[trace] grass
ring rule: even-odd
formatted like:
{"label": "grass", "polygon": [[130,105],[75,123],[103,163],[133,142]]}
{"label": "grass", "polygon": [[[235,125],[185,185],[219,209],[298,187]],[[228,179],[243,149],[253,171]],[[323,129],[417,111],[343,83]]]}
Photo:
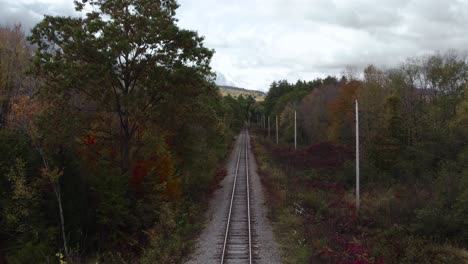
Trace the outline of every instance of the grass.
{"label": "grass", "polygon": [[239,97],[241,95],[245,96],[243,97],[251,96],[257,101],[263,101],[265,98],[266,94],[263,92],[254,90],[250,90],[246,89],[233,87],[227,86],[219,86],[220,91],[222,96],[225,96],[230,95],[235,98]]}
{"label": "grass", "polygon": [[288,197],[286,185],[284,184],[287,180],[287,176],[282,170],[270,162],[266,149],[257,143],[254,135],[253,145],[258,167],[258,171],[260,175],[262,183],[266,188],[266,194],[267,204],[270,205],[270,212],[269,217],[272,221],[275,234],[279,244],[280,242],[282,263],[307,263],[310,256],[310,252],[305,242],[303,226],[302,220],[298,214],[300,213]]}
{"label": "grass", "polygon": [[[258,134],[253,133],[253,148],[256,155],[260,176],[265,189],[267,203],[270,208],[270,218],[273,224],[275,235],[281,247],[282,259],[284,263],[360,263],[364,264],[395,263],[468,263],[468,251],[454,242],[436,240],[413,233],[411,222],[415,217],[415,211],[423,205],[427,199],[424,192],[415,187],[402,186],[397,184],[366,187],[361,195],[361,211],[356,215],[354,203],[354,186],[345,178],[353,176],[347,171],[353,168],[346,164],[334,172],[321,169],[311,169],[310,164],[320,164],[320,160],[306,165],[296,164],[293,155],[301,155],[289,152],[284,148],[278,148],[271,142]],[[322,156],[318,152],[317,157]]]}

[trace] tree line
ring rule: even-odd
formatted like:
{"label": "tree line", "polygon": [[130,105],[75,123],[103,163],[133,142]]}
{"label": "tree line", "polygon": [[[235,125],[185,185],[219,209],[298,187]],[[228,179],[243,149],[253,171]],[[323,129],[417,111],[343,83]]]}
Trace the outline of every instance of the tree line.
{"label": "tree line", "polygon": [[0,26],[0,263],[75,263],[100,262],[109,263],[126,262],[159,263],[180,262],[190,246],[189,239],[199,228],[200,217],[219,170],[218,165],[225,156],[234,136],[243,125],[247,103],[245,98],[222,97],[213,81],[215,77],[209,65],[214,52],[204,46],[202,37],[195,32],[180,28],[174,15],[179,4],[174,0],[151,1],[141,0],[121,1],[113,0],[93,1],[75,0],[76,10],[84,15],[80,17],[46,16],[26,36],[20,26]]}
{"label": "tree line", "polygon": [[[466,249],[468,241],[468,195],[468,129],[468,61],[465,52],[451,51],[408,59],[394,68],[382,69],[370,64],[361,74],[350,70],[340,78],[332,77],[294,83],[283,81],[273,82],[264,102],[251,114],[268,117],[272,120],[270,150],[278,163],[291,173],[289,184],[298,188],[297,181],[304,185],[317,185],[316,181],[338,184],[347,190],[347,195],[338,198],[350,206],[354,203],[349,197],[354,197],[354,162],[349,153],[354,153],[355,135],[355,99],[359,102],[361,161],[361,181],[363,196],[363,208],[359,214],[360,221],[355,228],[366,228],[368,233],[341,231],[345,235],[365,238],[363,243],[376,249],[376,255],[390,263],[428,263],[424,261],[436,261],[434,256],[447,244]],[[327,202],[327,191],[322,192],[312,189],[302,197],[296,193],[290,200],[306,206],[313,199],[312,212],[324,218],[322,208],[313,207]],[[294,111],[297,115],[298,152],[292,149],[294,138]],[[279,120],[280,145],[276,147],[274,122],[276,115]],[[329,207],[327,216],[331,223],[336,216]],[[345,248],[337,247],[338,243],[332,244],[336,252],[346,252]],[[317,193],[322,193],[321,201],[315,201]],[[262,136],[267,136],[266,129],[261,129]],[[342,260],[341,255],[330,261]],[[335,230],[336,226],[326,227]]]}

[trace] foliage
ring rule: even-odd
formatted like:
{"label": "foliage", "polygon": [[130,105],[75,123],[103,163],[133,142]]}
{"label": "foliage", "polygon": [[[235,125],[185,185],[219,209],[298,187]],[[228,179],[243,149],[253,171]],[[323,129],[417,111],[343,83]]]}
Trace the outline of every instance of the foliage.
{"label": "foliage", "polygon": [[[93,129],[102,130],[118,141],[119,154],[114,157],[99,153],[106,158],[114,160],[120,164],[122,174],[128,173],[132,159],[138,155],[137,131],[141,127],[145,127],[151,116],[164,102],[170,101],[174,95],[192,97],[202,93],[206,85],[189,86],[195,81],[202,85],[203,79],[211,75],[209,64],[213,52],[203,47],[202,38],[192,31],[179,29],[174,18],[177,5],[175,1],[171,0],[155,3],[142,0],[124,1],[76,1],[76,10],[85,11],[86,17],[80,18],[46,16],[32,31],[30,41],[37,46],[34,62],[34,73],[45,82],[40,91],[43,97],[57,105],[65,105],[77,112],[93,113],[100,112],[108,116],[108,122],[113,122],[117,128],[117,134],[110,132],[108,127]],[[83,8],[88,3],[92,11]],[[85,123],[82,129],[86,129]]]}
{"label": "foliage", "polygon": [[[279,146],[272,147],[272,141],[258,140],[269,154],[262,169],[268,168],[274,162],[281,172],[266,170],[265,174],[286,174],[280,179],[268,178],[281,184],[289,195],[284,203],[273,207],[273,218],[281,216],[281,212],[293,204],[300,216],[299,220],[306,228],[301,230],[307,244],[314,252],[309,261],[332,263],[457,263],[466,262],[467,198],[467,149],[465,143],[468,137],[467,122],[467,61],[465,56],[455,50],[416,58],[412,58],[394,69],[382,70],[372,65],[365,68],[361,79],[345,78],[327,85],[322,83],[307,92],[306,96],[294,98],[288,96],[294,88],[286,82],[274,82],[263,105],[265,114],[280,109],[281,117],[279,133],[282,140]],[[355,119],[354,113],[355,99],[359,102],[361,165],[361,206],[359,214],[355,214],[354,201],[354,167]],[[292,150],[293,123],[291,115],[298,107],[298,150]],[[275,192],[276,184],[266,184],[270,192]]]}
{"label": "foliage", "polygon": [[6,27],[0,26],[0,127],[4,127],[6,124],[7,118],[10,111],[12,97],[21,93],[27,93],[33,82],[26,74],[26,70],[30,60],[31,46],[26,42],[24,34],[20,25],[15,25],[11,27]]}
{"label": "foliage", "polygon": [[28,223],[38,211],[39,194],[33,183],[27,182],[26,175],[26,165],[23,159],[17,158],[15,162],[8,172],[7,175],[12,190],[10,196],[11,201],[5,209],[5,216],[7,224],[10,225],[16,226],[15,229],[21,232],[26,232],[29,228],[30,223]]}
{"label": "foliage", "polygon": [[[275,114],[279,114],[286,103],[291,100],[299,100],[303,97],[309,92],[315,88],[323,84],[329,84],[336,83],[336,79],[330,76],[323,80],[319,78],[309,82],[298,80],[296,84],[292,84],[287,82],[286,80],[276,81],[272,83],[265,99],[264,103],[265,109],[265,113],[269,115]],[[283,99],[280,99],[284,97],[290,97]]]}
{"label": "foliage", "polygon": [[176,208],[170,206],[170,205],[166,203],[161,206],[161,220],[149,233],[152,237],[152,242],[150,246],[143,256],[141,262],[144,263],[153,263],[155,259],[164,263],[178,263],[182,262],[185,254],[192,242],[182,239],[190,233],[195,229],[200,227],[190,221],[191,214],[194,214],[199,208],[194,207],[188,209],[187,213],[183,213]]}
{"label": "foliage", "polygon": [[327,107],[338,91],[338,86],[335,84],[331,84],[318,87],[308,94],[304,98],[301,102],[299,110],[299,120],[301,120],[303,133],[305,137],[304,143],[316,143],[322,141],[327,141],[328,137],[326,133],[328,122],[327,115],[328,117]]}
{"label": "foliage", "polygon": [[[39,262],[85,263],[90,261],[105,262],[136,262],[142,257],[148,261],[177,262],[184,258],[193,244],[188,242],[201,226],[199,222],[209,196],[219,178],[218,165],[228,151],[233,137],[252,115],[257,104],[252,97],[223,98],[214,84],[210,64],[213,51],[204,47],[203,38],[195,32],[179,28],[175,14],[178,5],[175,0],[153,1],[140,0],[124,1],[112,0],[75,1],[76,9],[84,13],[82,17],[46,16],[32,31],[27,41],[19,27],[0,29],[0,51],[1,103],[8,111],[1,110],[0,145],[0,262],[22,263]],[[10,48],[16,48],[20,56],[4,56]],[[31,65],[31,75],[24,72]],[[29,56],[33,46],[34,58]]]}
{"label": "foliage", "polygon": [[16,264],[41,262],[46,263],[53,260],[50,256],[54,253],[50,250],[45,243],[36,243],[29,241],[24,245],[13,255],[7,258],[8,263]]}

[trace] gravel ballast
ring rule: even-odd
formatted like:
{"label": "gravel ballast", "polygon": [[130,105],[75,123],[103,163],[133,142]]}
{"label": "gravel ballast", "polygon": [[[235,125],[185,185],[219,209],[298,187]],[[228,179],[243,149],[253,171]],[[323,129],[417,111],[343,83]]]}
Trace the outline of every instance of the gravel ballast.
{"label": "gravel ballast", "polygon": [[[209,204],[209,208],[205,215],[206,222],[205,227],[197,241],[195,251],[186,264],[198,264],[219,263],[223,244],[227,218],[236,166],[238,152],[241,147],[241,136],[238,136],[234,147],[226,164],[227,174],[220,184],[220,188],[214,192],[213,196]],[[249,141],[248,148],[249,153],[250,201],[251,215],[252,219],[251,223],[253,232],[254,248],[255,255],[254,259],[254,263],[280,263],[279,248],[275,240],[270,222],[267,218],[267,209],[259,176],[257,172],[257,167],[254,156]]]}

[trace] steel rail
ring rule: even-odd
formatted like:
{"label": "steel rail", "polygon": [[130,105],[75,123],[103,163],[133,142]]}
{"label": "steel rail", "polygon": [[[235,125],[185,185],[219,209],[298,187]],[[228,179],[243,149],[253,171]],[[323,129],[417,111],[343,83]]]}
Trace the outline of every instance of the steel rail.
{"label": "steel rail", "polygon": [[[236,200],[240,198],[236,194],[236,188],[241,188],[238,184],[239,168],[241,161],[240,161],[242,153],[245,150],[246,190],[247,211],[248,241],[248,254],[249,264],[252,264],[253,260],[252,255],[252,249],[251,226],[250,203],[249,169],[249,150],[248,131],[245,130],[241,135],[240,142],[240,149],[238,155],[234,179],[231,197],[225,233],[223,247],[221,257],[221,264],[224,264],[228,250],[227,251],[227,246],[229,242],[230,234],[231,217],[233,214],[233,205]],[[234,212],[234,218],[236,217]]]}
{"label": "steel rail", "polygon": [[231,216],[233,203],[236,186],[238,172],[240,159],[241,154],[242,150],[242,144],[241,144],[238,156],[235,173],[234,180],[231,197],[229,210],[228,215],[224,240],[223,248],[221,258],[221,264],[225,263],[224,262],[225,253],[226,249],[228,235]]}
{"label": "steel rail", "polygon": [[246,144],[245,148],[246,154],[246,175],[247,201],[248,227],[249,251],[249,264],[252,264],[252,250],[251,231],[251,223],[250,210],[250,206],[249,177],[249,158],[248,160],[249,147],[248,149],[249,144],[248,129],[246,132],[245,140]]}

